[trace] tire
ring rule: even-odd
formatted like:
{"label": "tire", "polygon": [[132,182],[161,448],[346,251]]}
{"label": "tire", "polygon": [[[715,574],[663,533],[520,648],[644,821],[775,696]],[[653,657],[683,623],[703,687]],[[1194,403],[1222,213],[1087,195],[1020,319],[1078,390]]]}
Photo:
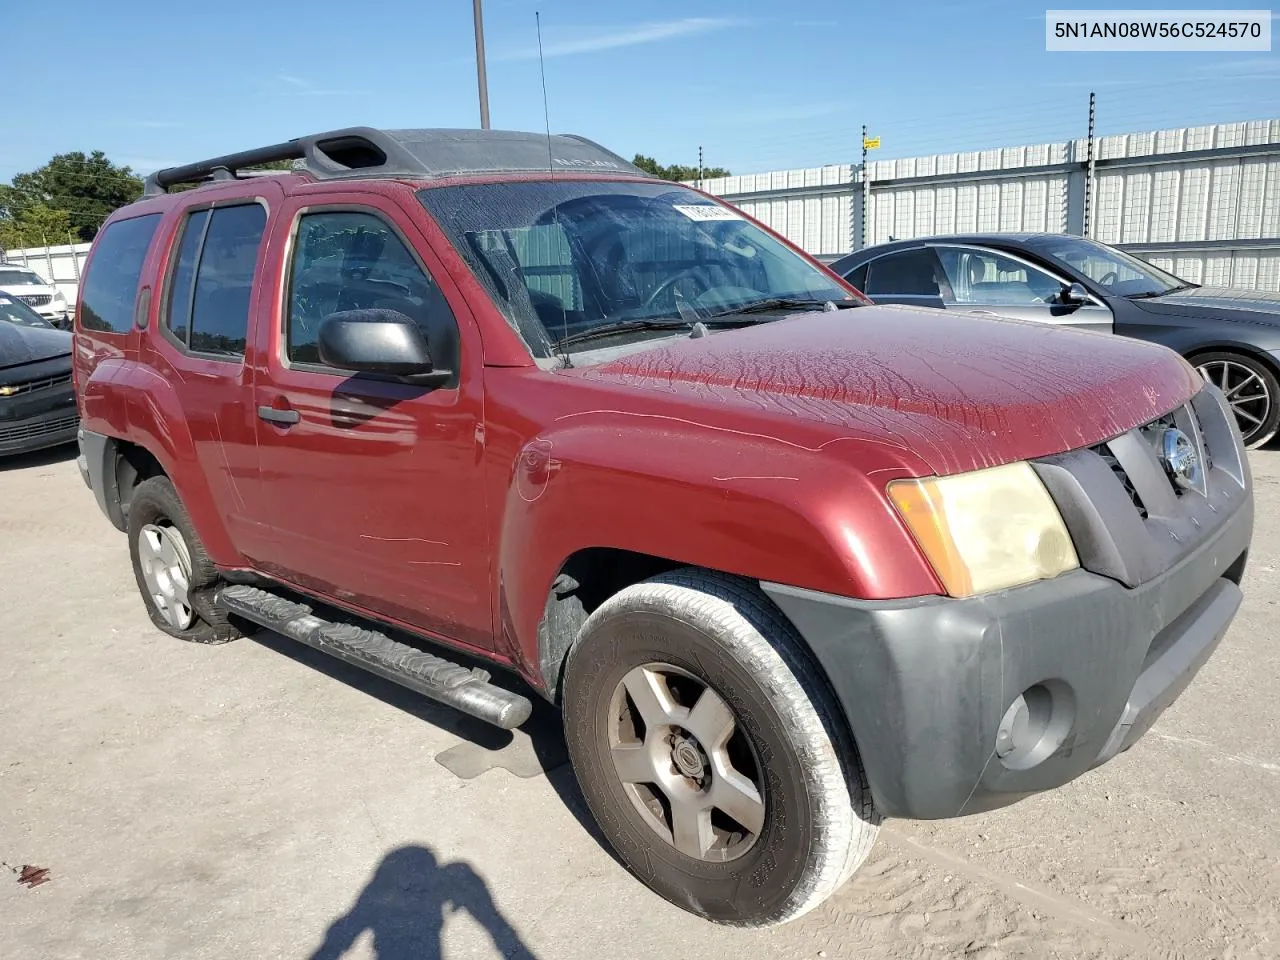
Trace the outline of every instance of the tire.
{"label": "tire", "polygon": [[1190,361],[1204,378],[1219,387],[1227,395],[1247,449],[1255,449],[1264,445],[1274,438],[1280,426],[1280,384],[1274,371],[1263,362],[1243,353],[1228,351],[1217,351],[1193,356]]}
{"label": "tire", "polygon": [[[870,852],[880,825],[860,761],[828,686],[791,625],[754,583],[721,574],[685,569],[658,576],[620,591],[592,612],[566,662],[563,692],[564,727],[572,765],[592,814],[619,857],[640,880],[667,900],[715,923],[761,928],[787,922],[813,909],[844,883]],[[720,807],[676,836],[675,810],[723,795],[738,821]],[[641,701],[670,710],[662,717],[682,716],[697,731],[733,729],[726,742],[644,718]],[[725,714],[713,725],[702,720],[715,712],[702,709],[707,691],[716,695]],[[691,741],[704,763],[698,775],[689,749]],[[666,779],[640,783],[649,774]],[[659,691],[651,701],[644,689]]]}
{"label": "tire", "polygon": [[[158,476],[139,483],[133,491],[128,512],[127,533],[135,578],[152,623],[165,633],[186,641],[207,644],[223,644],[242,635],[238,625],[214,604],[214,592],[219,582],[219,576],[168,477]],[[179,583],[185,577],[185,590]]]}

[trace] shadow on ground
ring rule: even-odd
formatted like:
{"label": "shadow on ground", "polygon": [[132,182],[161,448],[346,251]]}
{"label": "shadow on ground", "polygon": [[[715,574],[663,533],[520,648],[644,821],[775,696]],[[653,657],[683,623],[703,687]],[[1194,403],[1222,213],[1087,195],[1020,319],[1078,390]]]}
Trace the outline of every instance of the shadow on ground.
{"label": "shadow on ground", "polygon": [[0,457],[0,472],[22,470],[54,465],[75,460],[78,453],[78,446],[74,442],[25,453]]}
{"label": "shadow on ground", "polygon": [[328,928],[322,943],[309,960],[338,960],[367,929],[373,937],[373,955],[379,960],[437,960],[442,957],[442,932],[445,914],[465,911],[486,930],[500,956],[513,960],[535,960],[534,956],[495,904],[485,882],[468,863],[457,861],[442,865],[430,849],[420,846],[406,846],[393,850],[384,858],[347,913],[336,919]]}
{"label": "shadow on ground", "polygon": [[[590,813],[570,767],[559,710],[514,677],[497,671],[491,682],[526,694],[534,704],[531,718],[516,731],[505,731],[466,715],[384,679],[273,632],[261,629],[252,639],[266,647],[378,699],[459,738],[463,743],[441,752],[436,758],[443,769],[466,780],[500,766],[521,777],[544,775],[582,827],[616,863],[622,862],[604,839]],[[485,665],[451,651],[443,654],[466,667]],[[319,617],[332,613],[316,607]]]}

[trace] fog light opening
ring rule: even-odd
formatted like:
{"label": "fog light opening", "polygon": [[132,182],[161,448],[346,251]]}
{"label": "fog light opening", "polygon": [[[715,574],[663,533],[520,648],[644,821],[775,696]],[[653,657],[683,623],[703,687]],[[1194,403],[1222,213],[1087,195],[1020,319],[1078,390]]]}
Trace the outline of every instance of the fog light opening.
{"label": "fog light opening", "polygon": [[1051,755],[1062,745],[1071,729],[1074,716],[1074,698],[1069,687],[1061,681],[1049,680],[1029,687],[1013,701],[1007,709],[998,727],[995,744],[996,755],[1007,768],[1024,769],[1037,765]]}

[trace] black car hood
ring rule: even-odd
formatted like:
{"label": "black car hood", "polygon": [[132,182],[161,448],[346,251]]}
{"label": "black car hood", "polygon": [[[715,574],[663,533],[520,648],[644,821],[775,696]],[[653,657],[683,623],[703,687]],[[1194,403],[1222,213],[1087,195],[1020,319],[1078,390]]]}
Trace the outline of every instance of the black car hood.
{"label": "black car hood", "polygon": [[1271,326],[1280,326],[1280,294],[1262,291],[1223,287],[1200,287],[1163,296],[1130,301],[1145,312],[1159,315],[1187,317],[1210,317],[1214,319]]}
{"label": "black car hood", "polygon": [[21,365],[70,354],[72,347],[72,333],[56,329],[21,325],[6,321],[0,321],[0,369]]}

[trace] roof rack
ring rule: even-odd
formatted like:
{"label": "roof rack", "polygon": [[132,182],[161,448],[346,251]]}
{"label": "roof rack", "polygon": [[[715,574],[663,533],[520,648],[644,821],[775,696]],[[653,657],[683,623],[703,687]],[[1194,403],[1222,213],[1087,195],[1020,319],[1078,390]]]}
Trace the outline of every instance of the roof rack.
{"label": "roof rack", "polygon": [[652,178],[650,174],[589,139],[571,134],[551,135],[510,131],[463,129],[415,129],[383,130],[367,127],[353,127],[312,135],[181,166],[158,170],[146,178],[144,196],[162,195],[173,185],[244,178],[262,173],[248,169],[265,163],[295,160],[294,168],[322,180],[370,178],[434,179],[472,174],[525,172],[600,172]]}

